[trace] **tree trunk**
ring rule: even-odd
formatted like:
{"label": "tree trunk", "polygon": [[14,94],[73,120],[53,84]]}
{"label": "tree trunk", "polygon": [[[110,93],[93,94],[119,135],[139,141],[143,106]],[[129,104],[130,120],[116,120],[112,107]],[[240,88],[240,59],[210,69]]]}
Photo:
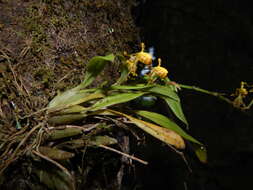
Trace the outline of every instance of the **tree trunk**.
{"label": "tree trunk", "polygon": [[[74,87],[82,81],[87,61],[94,56],[129,51],[134,48],[139,44],[139,35],[131,14],[131,9],[134,4],[134,0],[78,0],[73,1],[55,0],[32,1],[30,0],[0,0],[0,7],[0,126],[0,138],[1,149],[10,138],[16,139],[11,135],[19,132],[30,130],[46,118],[34,116],[26,118],[24,117],[46,107],[48,103],[58,92]],[[75,180],[74,184],[79,188],[92,189],[98,189],[119,188],[119,184],[115,185],[117,172],[112,164],[108,165],[111,174],[107,176],[105,165],[99,163],[99,158],[91,156],[85,159],[87,163],[79,162],[86,166],[78,165],[76,160],[72,160],[66,164],[73,172],[85,166],[84,172],[79,181]],[[17,160],[13,160],[0,177],[0,189],[10,189],[14,190],[31,189],[49,189],[40,182],[42,178],[34,177],[29,171],[37,164],[39,168],[46,168],[42,164],[32,163],[28,156],[22,155]],[[102,78],[98,78],[97,81],[112,80],[118,75],[117,65],[114,64],[108,67]],[[0,150],[1,156],[1,162],[8,157],[14,149],[15,142],[9,146],[9,151]],[[114,158],[104,156],[112,162]],[[93,164],[97,161],[94,158],[98,160],[98,164]]]}

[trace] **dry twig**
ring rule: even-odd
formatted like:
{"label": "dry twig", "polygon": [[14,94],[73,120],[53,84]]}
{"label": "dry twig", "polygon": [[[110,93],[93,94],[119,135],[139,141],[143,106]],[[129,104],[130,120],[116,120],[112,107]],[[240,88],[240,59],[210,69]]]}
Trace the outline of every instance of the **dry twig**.
{"label": "dry twig", "polygon": [[135,157],[122,152],[113,148],[103,145],[100,145],[98,146],[107,150],[109,150],[113,152],[115,152],[130,159],[137,161],[145,165],[149,164],[148,163],[148,162]]}

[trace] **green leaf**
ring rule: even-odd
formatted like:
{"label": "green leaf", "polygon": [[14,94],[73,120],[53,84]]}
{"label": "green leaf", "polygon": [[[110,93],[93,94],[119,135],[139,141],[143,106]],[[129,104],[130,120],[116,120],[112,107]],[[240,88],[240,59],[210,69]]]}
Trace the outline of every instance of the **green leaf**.
{"label": "green leaf", "polygon": [[97,99],[105,97],[104,96],[104,94],[99,91],[89,94],[84,92],[85,93],[80,93],[78,92],[76,93],[67,100],[64,101],[66,102],[62,102],[61,105],[54,107],[53,107],[47,111],[51,112],[62,111],[68,112],[68,108],[88,101]]}
{"label": "green leaf", "polygon": [[115,85],[119,85],[126,81],[127,81],[128,76],[129,72],[126,66],[124,65],[122,65],[121,68],[120,72],[121,74],[117,81],[116,81]]}
{"label": "green leaf", "polygon": [[180,101],[180,100],[176,92],[169,86],[155,85],[154,87],[145,89],[145,91],[153,93],[160,95],[161,95],[174,99],[172,100]]}
{"label": "green leaf", "polygon": [[188,123],[186,119],[181,106],[181,102],[179,101],[175,101],[175,100],[165,96],[161,96],[161,98],[163,98],[170,108],[177,118],[181,120],[183,122],[188,126]]}
{"label": "green leaf", "polygon": [[66,114],[79,113],[87,110],[87,108],[79,105],[76,105],[69,107],[62,110],[61,110],[59,114]]}
{"label": "green leaf", "polygon": [[51,100],[48,106],[48,108],[52,108],[69,104],[83,97],[84,97],[91,92],[93,92],[98,89],[95,89],[79,90],[79,88],[77,87],[70,89],[64,92],[59,94]]}
{"label": "green leaf", "polygon": [[148,111],[144,111],[140,110],[142,111],[136,111],[135,113],[154,122],[160,125],[161,126],[169,129],[176,132],[178,134],[184,138],[192,142],[202,145],[202,143],[195,139],[191,136],[189,135],[175,123],[170,119],[165,116],[164,115],[153,112]]}
{"label": "green leaf", "polygon": [[94,111],[108,107],[113,105],[122,103],[130,101],[139,97],[145,94],[145,92],[140,92],[136,93],[132,92],[133,93],[128,92],[130,93],[123,93],[111,95],[104,98],[95,103],[90,110],[93,111]]}
{"label": "green leaf", "polygon": [[106,64],[114,61],[115,56],[112,54],[110,54],[106,56],[96,56],[91,59],[87,65],[87,69],[84,80],[80,85],[81,88],[85,88],[86,86],[90,85],[97,76],[104,68]]}
{"label": "green leaf", "polygon": [[201,162],[203,163],[207,163],[207,151],[205,147],[204,146],[200,146],[197,144],[192,144],[194,150],[196,155]]}
{"label": "green leaf", "polygon": [[134,85],[115,85],[111,86],[111,89],[114,90],[136,90],[149,88],[153,87],[153,85],[141,84],[138,84]]}
{"label": "green leaf", "polygon": [[60,94],[59,94],[56,96],[49,102],[48,107],[49,108],[51,108],[61,105],[67,101],[72,97],[76,95],[78,92],[78,90],[74,88],[69,90],[68,90]]}

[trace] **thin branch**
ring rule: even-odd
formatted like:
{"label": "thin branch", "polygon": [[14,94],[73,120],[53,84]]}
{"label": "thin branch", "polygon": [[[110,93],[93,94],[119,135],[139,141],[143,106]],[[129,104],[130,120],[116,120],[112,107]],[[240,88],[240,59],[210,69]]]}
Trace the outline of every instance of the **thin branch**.
{"label": "thin branch", "polygon": [[33,150],[32,149],[32,153],[50,162],[55,165],[59,168],[70,177],[72,178],[72,176],[66,168],[57,162],[46,156],[37,151]]}
{"label": "thin branch", "polygon": [[235,108],[239,110],[245,114],[249,114],[245,111],[251,108],[252,105],[253,107],[253,98],[247,106],[243,107],[241,107],[235,106],[234,101],[230,100],[230,99],[225,97],[224,95],[226,94],[222,93],[219,93],[206,90],[198,87],[186,85],[180,84],[176,84],[181,88],[197,91],[205,94],[206,94],[217,97],[218,98],[223,101],[224,101],[231,105]]}
{"label": "thin branch", "polygon": [[137,161],[145,165],[149,164],[148,163],[148,162],[135,157],[122,152],[110,147],[103,145],[99,145],[99,147],[109,150],[113,152],[115,152],[130,159]]}

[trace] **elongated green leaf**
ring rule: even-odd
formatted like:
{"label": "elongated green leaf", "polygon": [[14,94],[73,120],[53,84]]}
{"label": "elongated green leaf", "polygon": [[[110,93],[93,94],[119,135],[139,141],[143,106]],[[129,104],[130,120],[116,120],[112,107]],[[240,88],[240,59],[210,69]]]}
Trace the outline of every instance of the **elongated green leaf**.
{"label": "elongated green leaf", "polygon": [[104,68],[106,64],[114,61],[115,56],[112,54],[110,54],[106,56],[96,56],[92,58],[89,62],[87,66],[87,69],[84,80],[81,84],[81,87],[84,88],[93,82],[93,81],[97,76]]}
{"label": "elongated green leaf", "polygon": [[73,100],[67,105],[74,106],[72,105],[77,105],[88,101],[100,98],[103,98],[104,96],[104,94],[102,92],[99,91],[89,94],[78,93],[76,97],[73,97]]}
{"label": "elongated green leaf", "polygon": [[155,85],[154,87],[145,89],[145,91],[153,93],[160,95],[162,95],[173,99],[177,101],[181,101],[180,100],[176,92],[169,86]]}
{"label": "elongated green leaf", "polygon": [[65,105],[80,98],[77,96],[81,96],[86,93],[95,91],[97,89],[79,90],[82,89],[89,85],[103,69],[106,64],[113,61],[114,59],[114,55],[112,54],[109,55],[105,56],[97,56],[92,58],[89,62],[87,66],[87,69],[84,80],[81,84],[74,88],[66,91],[63,93],[58,95],[52,100],[51,101],[48,106],[50,108],[57,106],[62,106],[63,104]]}
{"label": "elongated green leaf", "polygon": [[164,127],[174,131],[181,136],[186,139],[192,142],[202,145],[202,143],[195,139],[191,136],[189,135],[174,122],[170,119],[165,116],[164,115],[153,112],[147,111],[136,111],[135,113],[154,122]]}
{"label": "elongated green leaf", "polygon": [[50,102],[48,106],[48,108],[52,108],[54,107],[66,105],[83,97],[84,97],[89,94],[97,90],[98,89],[93,88],[93,89],[80,90],[79,86],[76,87],[71,89],[70,89],[64,92],[59,94],[53,98]]}
{"label": "elongated green leaf", "polygon": [[63,104],[69,100],[69,99],[77,94],[78,94],[78,90],[74,88],[69,90],[68,90],[60,94],[59,94],[53,98],[50,102],[48,106],[48,108],[52,108]]}
{"label": "elongated green leaf", "polygon": [[136,84],[138,85],[115,85],[111,86],[111,89],[116,90],[136,90],[150,88],[154,86],[155,85],[140,84]]}
{"label": "elongated green leaf", "polygon": [[188,123],[186,119],[181,106],[181,102],[179,101],[175,101],[175,100],[165,96],[161,96],[161,98],[163,98],[170,108],[177,118],[181,120],[183,122],[188,126]]}
{"label": "elongated green leaf", "polygon": [[[69,99],[64,102],[59,106],[53,107],[47,111],[50,113],[53,112],[59,112],[59,111],[63,113],[66,112],[68,113],[69,111],[71,114],[71,110],[72,112],[76,112],[77,108],[78,107],[74,107],[74,109],[73,106],[86,102],[91,100],[98,99],[104,97],[104,94],[98,91],[90,94],[84,93],[77,93],[70,97],[69,98]],[[71,106],[72,108],[73,109],[68,110],[66,110],[70,108]],[[81,109],[80,106],[79,109]]]}
{"label": "elongated green leaf", "polygon": [[[66,114],[79,113],[84,111],[88,109],[84,107],[79,105],[73,105],[75,106],[71,106],[62,110],[61,110],[59,114]],[[57,114],[58,116],[58,113]]]}
{"label": "elongated green leaf", "polygon": [[130,93],[122,93],[109,96],[106,97],[100,100],[92,106],[91,111],[94,111],[108,107],[113,105],[122,103],[130,101],[139,97],[145,94],[145,92],[140,92],[136,93],[132,92],[133,93],[128,92]]}
{"label": "elongated green leaf", "polygon": [[156,138],[166,143],[167,144],[172,145],[179,149],[183,149],[185,148],[185,144],[184,141],[180,135],[179,135],[175,132],[169,129],[160,127],[160,126],[138,119],[124,113],[113,110],[108,109],[105,111],[108,111],[116,115],[122,116],[128,118],[130,121],[143,130]]}

